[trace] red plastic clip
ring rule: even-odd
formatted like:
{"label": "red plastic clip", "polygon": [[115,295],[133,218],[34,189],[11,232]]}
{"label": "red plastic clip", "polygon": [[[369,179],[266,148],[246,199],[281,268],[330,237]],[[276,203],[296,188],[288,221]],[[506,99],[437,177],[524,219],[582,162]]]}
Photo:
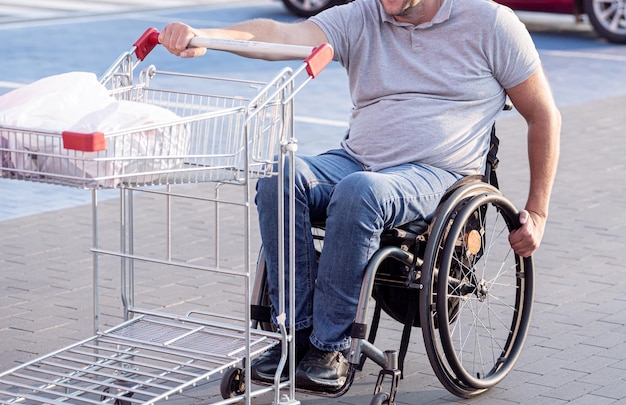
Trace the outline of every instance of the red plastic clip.
{"label": "red plastic clip", "polygon": [[155,28],[152,27],[147,29],[137,41],[132,45],[136,48],[135,51],[135,55],[139,60],[143,61],[148,54],[159,44],[158,37],[160,32]]}
{"label": "red plastic clip", "polygon": [[313,50],[310,56],[306,58],[304,62],[308,65],[306,69],[310,77],[314,78],[333,60],[334,51],[331,45],[327,43],[325,43],[313,49]]}
{"label": "red plastic clip", "polygon": [[103,132],[82,133],[67,131],[62,132],[63,148],[73,150],[88,152],[93,152],[102,151],[107,149],[107,141]]}

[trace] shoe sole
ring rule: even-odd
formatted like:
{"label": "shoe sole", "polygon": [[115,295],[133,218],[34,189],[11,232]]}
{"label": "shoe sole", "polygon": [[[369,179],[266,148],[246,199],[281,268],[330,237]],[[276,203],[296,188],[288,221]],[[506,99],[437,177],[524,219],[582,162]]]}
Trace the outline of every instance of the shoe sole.
{"label": "shoe sole", "polygon": [[328,380],[321,380],[311,379],[308,375],[306,378],[295,376],[296,388],[302,389],[315,392],[319,392],[334,393],[340,391],[345,385],[348,377],[342,377],[337,380],[333,380],[331,385]]}
{"label": "shoe sole", "polygon": [[[256,372],[251,372],[251,380],[255,382],[259,382],[265,384],[273,384],[275,375],[273,374],[268,374]],[[284,382],[288,380],[288,376],[284,375],[286,376],[281,376],[280,381],[280,382]]]}

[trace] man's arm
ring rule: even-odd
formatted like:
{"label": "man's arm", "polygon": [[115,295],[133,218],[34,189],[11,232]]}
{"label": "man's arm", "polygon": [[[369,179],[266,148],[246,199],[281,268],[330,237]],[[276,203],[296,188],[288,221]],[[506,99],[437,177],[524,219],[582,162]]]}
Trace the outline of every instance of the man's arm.
{"label": "man's arm", "polygon": [[[178,56],[186,58],[204,55],[206,52],[206,48],[188,48],[189,41],[196,36],[225,39],[277,43],[291,45],[298,45],[315,47],[327,42],[327,38],[321,29],[314,23],[307,21],[292,23],[284,23],[268,19],[254,19],[235,24],[225,28],[214,28],[196,29],[182,23],[171,23],[165,26],[159,36],[159,41],[172,53]],[[278,55],[269,57],[265,55],[256,55],[247,53],[242,56],[278,60],[288,59]]]}
{"label": "man's arm", "polygon": [[508,238],[515,252],[524,257],[532,255],[540,245],[544,232],[549,210],[549,202],[559,157],[560,147],[561,116],[554,102],[548,82],[541,68],[524,82],[506,91],[515,107],[526,120],[528,127],[528,151],[530,170],[530,186],[529,193],[525,208],[520,214],[520,220],[522,227],[512,232]]}

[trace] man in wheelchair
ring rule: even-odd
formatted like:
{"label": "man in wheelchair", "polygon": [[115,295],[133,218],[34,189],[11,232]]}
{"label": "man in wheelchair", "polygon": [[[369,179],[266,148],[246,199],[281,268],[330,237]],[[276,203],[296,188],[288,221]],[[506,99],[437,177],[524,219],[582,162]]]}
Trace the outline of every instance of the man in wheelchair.
{"label": "man in wheelchair", "polygon": [[[548,214],[549,201],[559,153],[560,118],[530,34],[510,9],[487,0],[360,0],[325,11],[305,21],[285,23],[260,18],[221,29],[195,29],[179,22],[166,25],[159,39],[172,53],[187,58],[204,54],[206,49],[186,47],[195,35],[312,46],[330,42],[335,52],[334,59],[346,68],[354,107],[340,148],[315,156],[302,156],[295,159],[296,319],[296,348],[296,387],[333,393],[345,383],[348,365],[344,351],[350,347],[350,329],[355,316],[364,269],[378,248],[383,230],[421,219],[430,220],[443,195],[459,178],[484,173],[492,126],[507,96],[528,124],[528,150],[530,169],[530,190],[524,210],[519,215],[521,227],[508,235],[511,247],[520,257],[530,256],[540,245]],[[277,177],[259,179],[256,200],[265,255],[270,299],[276,301],[278,256]],[[281,355],[279,346],[251,362],[252,378],[272,382]],[[325,220],[325,247],[318,261],[310,224]]]}

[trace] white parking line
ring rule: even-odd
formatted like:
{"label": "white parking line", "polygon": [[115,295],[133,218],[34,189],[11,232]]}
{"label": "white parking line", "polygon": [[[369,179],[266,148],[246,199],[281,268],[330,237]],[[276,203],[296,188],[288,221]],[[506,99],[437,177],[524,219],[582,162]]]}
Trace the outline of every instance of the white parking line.
{"label": "white parking line", "polygon": [[18,88],[24,86],[24,83],[11,82],[5,81],[0,81],[0,88],[9,88],[13,89]]}
{"label": "white parking line", "polygon": [[150,0],[127,0],[123,2],[116,0],[99,0],[95,1],[83,0],[0,0],[0,30],[60,24],[71,22],[80,22],[97,21],[118,16],[123,13],[128,19],[132,13],[138,13],[157,12],[162,10],[181,9],[190,9],[194,7],[205,7],[211,5],[222,5],[246,7],[263,4],[272,4],[277,0],[162,0],[158,1]]}
{"label": "white parking line", "polygon": [[314,117],[302,116],[295,116],[293,120],[297,122],[308,123],[318,125],[322,125],[335,127],[348,128],[348,121],[333,120],[327,119],[322,119]]}
{"label": "white parking line", "polygon": [[575,51],[571,51],[549,50],[551,51],[542,50],[541,53],[553,56],[576,58],[592,59],[601,60],[615,61],[626,62],[626,55],[613,55],[609,54],[597,53]]}
{"label": "white parking line", "polygon": [[[307,116],[295,116],[294,121],[303,123],[307,123],[317,125],[321,125],[333,127],[346,128],[349,126],[347,121],[324,119]],[[0,81],[0,88],[11,89],[16,89],[21,87],[25,85],[24,83],[11,82],[7,81]],[[0,91],[0,94],[4,93]]]}

